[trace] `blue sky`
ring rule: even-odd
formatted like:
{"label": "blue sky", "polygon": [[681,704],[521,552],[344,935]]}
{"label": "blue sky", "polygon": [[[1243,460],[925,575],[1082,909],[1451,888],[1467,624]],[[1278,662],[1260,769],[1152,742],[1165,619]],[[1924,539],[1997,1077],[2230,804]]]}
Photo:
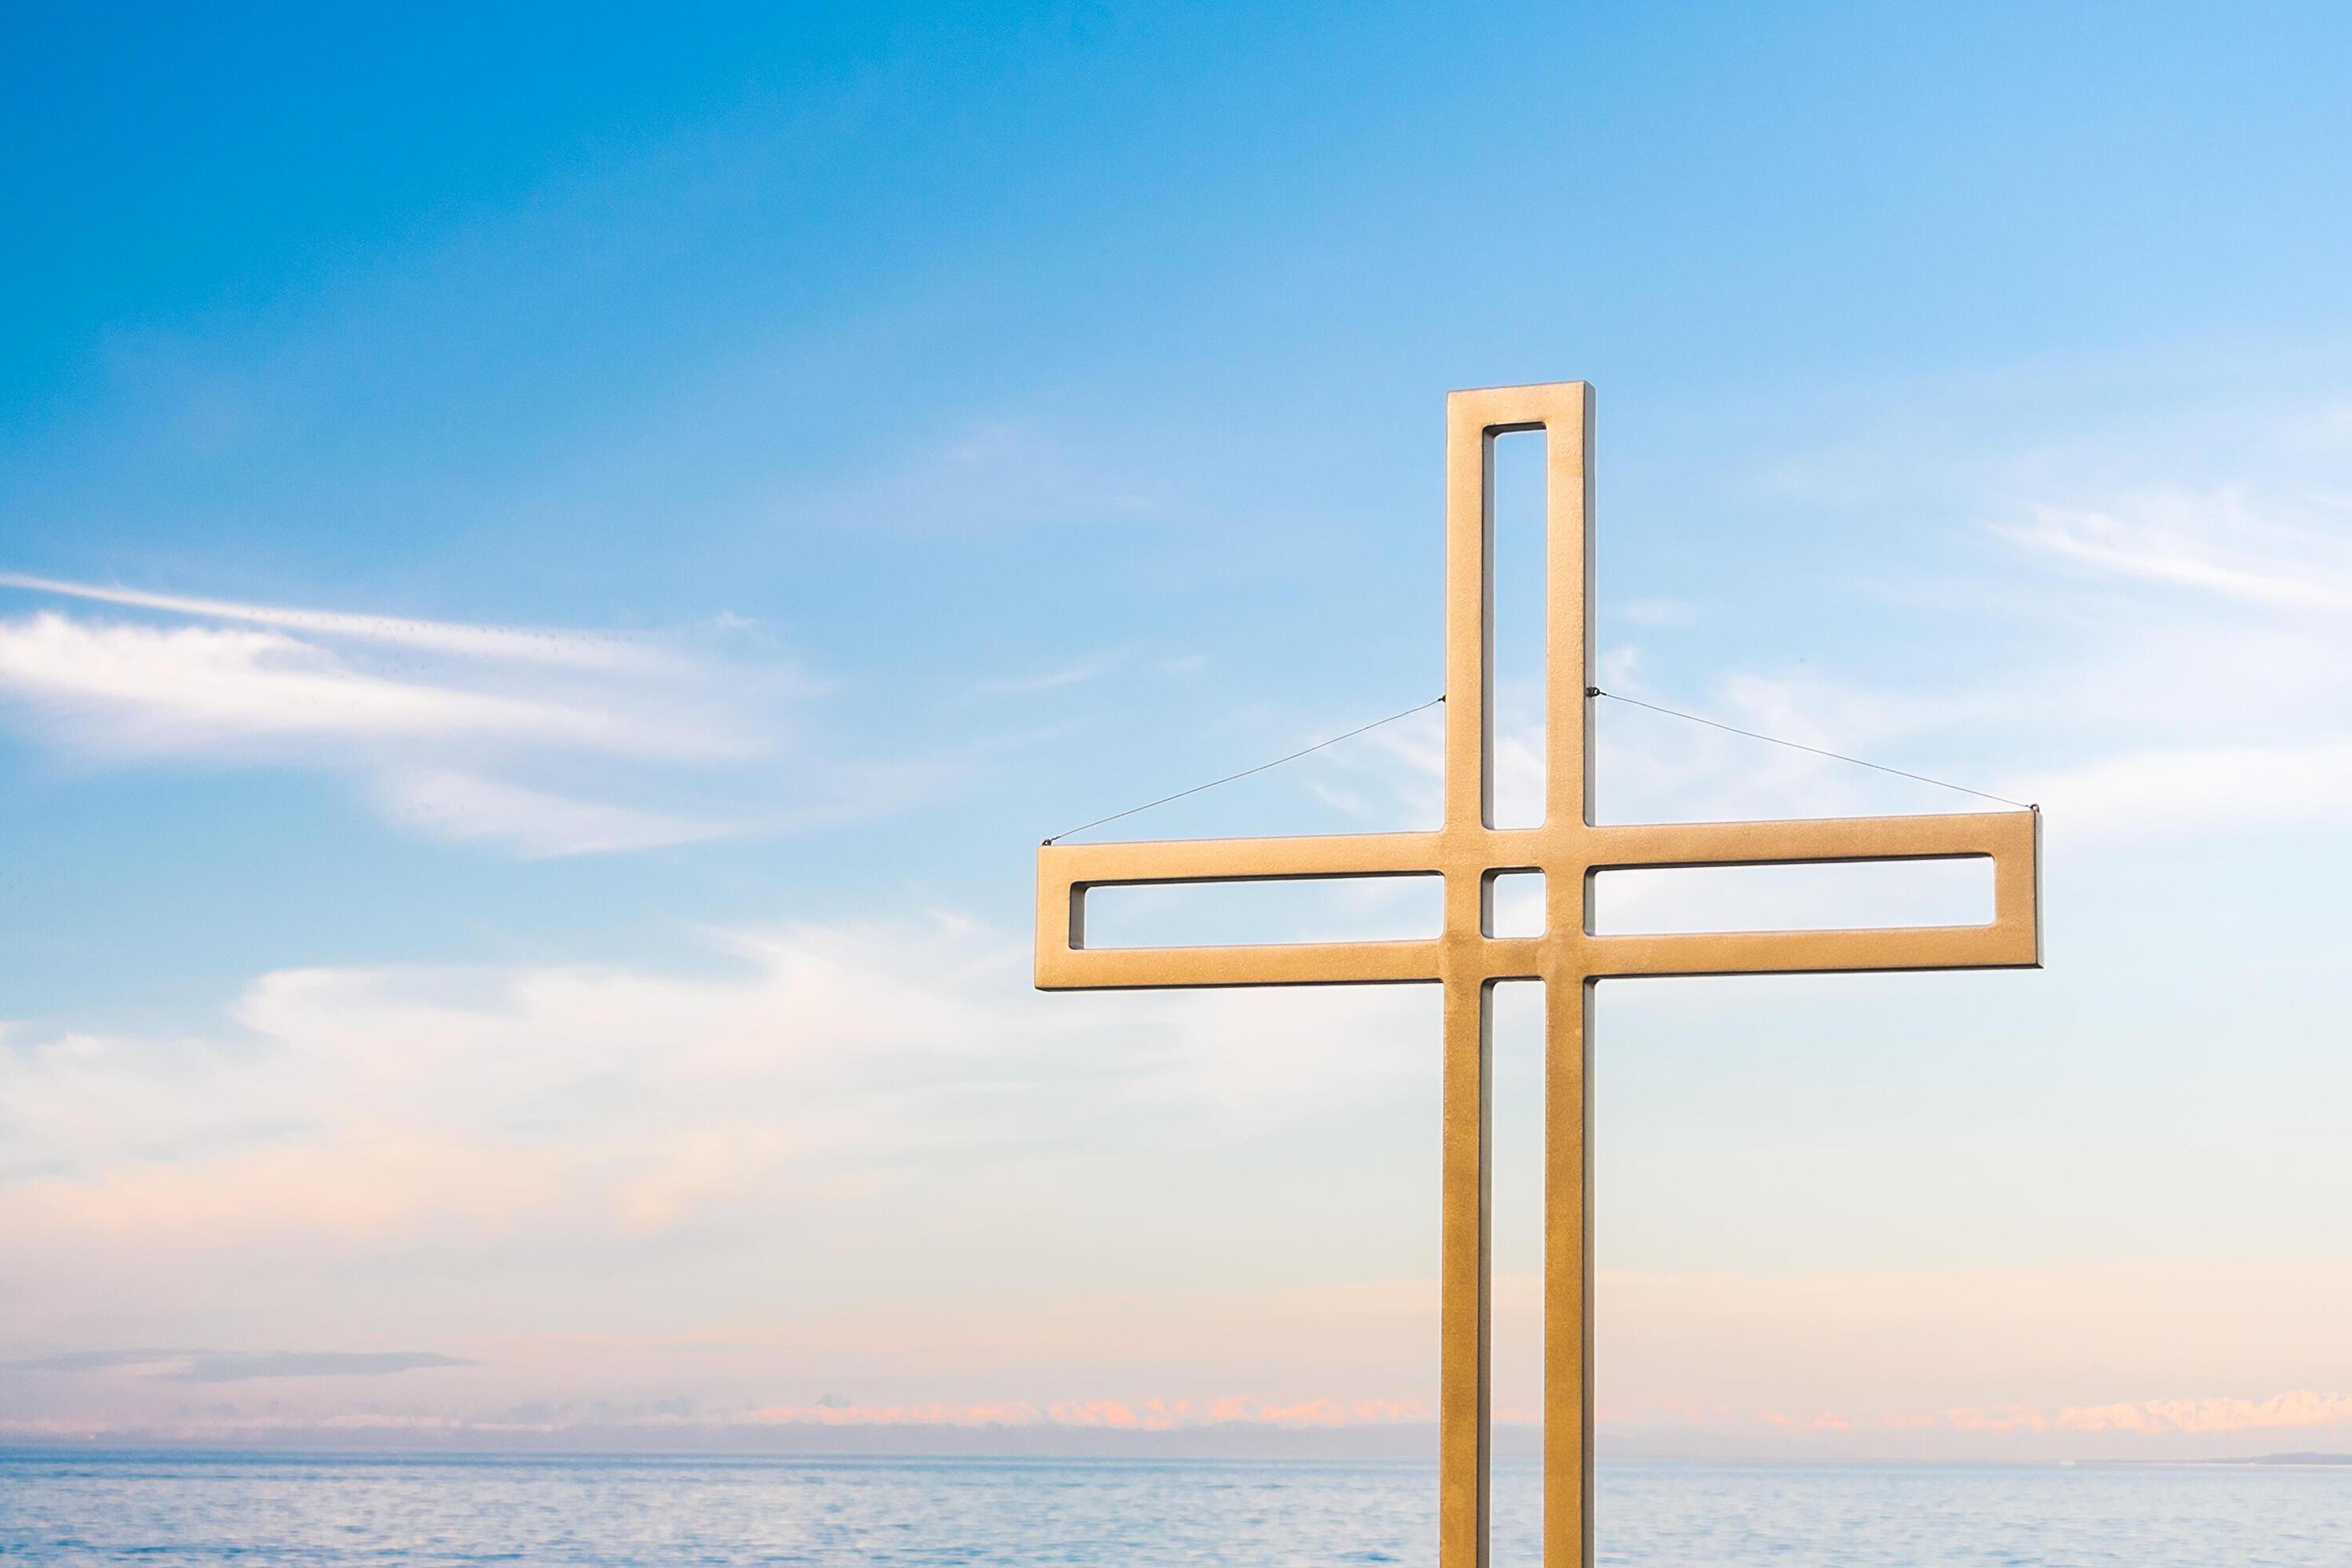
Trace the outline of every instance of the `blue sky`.
{"label": "blue sky", "polygon": [[[1030,857],[1038,837],[1436,695],[1441,395],[1448,387],[1583,377],[1600,388],[1600,644],[1606,685],[2048,805],[2049,973],[1609,987],[1601,1003],[1602,1405],[1628,1443],[2018,1453],[2120,1444],[2321,1447],[2352,1415],[2337,1321],[2351,1309],[2339,921],[2352,780],[2352,353],[2343,19],[2324,9],[1686,7],[1468,18],[1436,10],[613,15],[12,17],[0,161],[16,243],[0,261],[0,798],[5,798],[0,1335],[20,1361],[175,1347],[185,1364],[393,1368],[225,1381],[198,1406],[151,1362],[0,1373],[28,1430],[261,1422],[782,1420],[772,1413],[1172,1410],[1412,1412],[1433,1379],[1434,1000],[1413,994],[1037,999],[1025,984]],[[1954,809],[1963,799],[1609,709],[1600,798],[1608,819]],[[1121,826],[1167,835],[1409,826],[1433,800],[1430,716]],[[1794,920],[1823,894],[1802,879],[1709,895]],[[1506,1200],[1504,1270],[1532,1268],[1533,1203]],[[1533,1172],[1533,1126],[1506,1104],[1505,1165]],[[1502,707],[1523,737],[1538,708],[1506,674]]]}

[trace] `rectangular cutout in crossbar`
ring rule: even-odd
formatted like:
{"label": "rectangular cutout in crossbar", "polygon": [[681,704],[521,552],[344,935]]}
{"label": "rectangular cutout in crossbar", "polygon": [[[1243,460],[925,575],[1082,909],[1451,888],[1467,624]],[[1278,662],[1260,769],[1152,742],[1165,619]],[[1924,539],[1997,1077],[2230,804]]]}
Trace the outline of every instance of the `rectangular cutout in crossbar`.
{"label": "rectangular cutout in crossbar", "polygon": [[1085,889],[1073,910],[1073,945],[1091,949],[1221,946],[1430,939],[1439,934],[1443,915],[1443,879],[1433,873],[1101,884]]}
{"label": "rectangular cutout in crossbar", "polygon": [[1662,934],[1773,931],[1895,929],[1989,924],[1994,914],[1993,861],[1987,856],[1946,858],[1604,870],[1593,874],[1593,934]]}

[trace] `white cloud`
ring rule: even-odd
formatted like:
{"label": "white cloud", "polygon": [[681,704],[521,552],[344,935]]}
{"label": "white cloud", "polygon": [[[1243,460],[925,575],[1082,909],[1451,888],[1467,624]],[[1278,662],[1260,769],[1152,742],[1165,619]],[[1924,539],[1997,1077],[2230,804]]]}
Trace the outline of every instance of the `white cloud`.
{"label": "white cloud", "polygon": [[[253,980],[234,1009],[240,1031],[217,1039],[146,1040],[74,1034],[0,1037],[0,1118],[8,1133],[0,1175],[0,1224],[22,1227],[46,1215],[80,1231],[201,1247],[211,1231],[368,1234],[441,1216],[495,1226],[545,1209],[592,1226],[666,1222],[696,1206],[759,1200],[791,1163],[821,1156],[886,1167],[947,1148],[1018,1150],[1053,1135],[1076,1082],[1097,1110],[1149,1109],[1154,1116],[1255,1119],[1325,1112],[1414,1071],[1421,1054],[1391,999],[1381,994],[1116,998],[1044,998],[1029,990],[1025,945],[944,917],[923,924],[742,931],[719,938],[735,963],[710,973],[614,966],[320,968],[278,971]],[[1108,1079],[1089,1066],[1107,1025],[1124,1039],[1118,1072]],[[1259,1048],[1269,1026],[1285,1035],[1283,1050]]]}
{"label": "white cloud", "polygon": [[[30,1032],[0,1037],[0,1331],[26,1355],[124,1345],[301,1346],[323,1321],[353,1347],[428,1345],[497,1364],[512,1358],[485,1333],[538,1334],[550,1349],[572,1331],[717,1334],[724,1343],[823,1334],[855,1355],[898,1364],[892,1386],[939,1374],[947,1398],[1011,1356],[1063,1376],[1033,1317],[992,1308],[961,1326],[938,1321],[940,1298],[1069,1302],[1125,1267],[1100,1245],[1052,1243],[1048,1215],[1138,1201],[1129,1166],[1140,1149],[1186,1170],[1241,1140],[1286,1152],[1305,1129],[1341,1129],[1406,1104],[1433,1080],[1431,998],[1390,991],[1045,998],[1029,988],[1027,943],[944,918],[908,923],[735,931],[710,953],[669,966],[556,964],[291,968],[255,977],[235,1004],[231,1026],[185,1038]],[[532,1397],[638,1377],[676,1392],[677,1360],[609,1365],[592,1345],[522,1376]],[[741,1388],[746,1356],[716,1354],[694,1386]],[[1199,1169],[1184,1202],[1234,1212]],[[1118,1312],[1096,1304],[1097,1353],[1118,1341]]]}
{"label": "white cloud", "polygon": [[2185,748],[2130,752],[2053,776],[2044,786],[2045,802],[2066,820],[2069,837],[2130,839],[2177,829],[2190,829],[2206,837],[2268,827],[2352,824],[2352,738],[2331,738],[2299,746]]}
{"label": "white cloud", "polygon": [[[2231,701],[2224,691],[2199,696],[2199,680],[2227,689],[2230,670],[2296,640],[2284,635],[2251,634],[2206,659],[2188,632],[2138,658],[2105,647],[2028,691],[1921,695],[1750,676],[1727,677],[1705,700],[1708,717],[1932,775],[2042,806],[2066,844],[2118,844],[2185,828],[2207,836],[2352,822],[2352,742],[2328,697],[2352,684],[2352,661],[2307,658],[2269,690]],[[1598,765],[1604,820],[1702,819],[2002,809],[2001,804],[1881,774],[1828,758],[1691,727],[1672,719],[1604,709]],[[2136,736],[2175,731],[2187,713],[2208,733],[2230,723],[2279,739],[2199,744],[2133,743]]]}
{"label": "white cloud", "polygon": [[[1621,645],[1604,655],[1604,686],[1740,727],[2043,805],[2067,843],[2120,842],[2183,827],[2232,833],[2345,822],[2352,812],[2352,732],[2345,720],[2352,671],[2352,509],[2305,465],[2297,485],[2149,485],[2012,509],[1988,531],[2025,552],[2000,563],[2002,605],[2025,616],[1994,637],[1980,605],[1968,635],[1983,657],[1902,684],[1729,667],[1696,690],[1656,692],[1643,685],[1638,648]],[[1847,815],[1868,810],[1983,810],[1993,805],[1765,743],[1602,703],[1600,785],[1605,819]],[[2037,468],[2042,482],[2058,489],[2063,465],[2045,454]]]}
{"label": "white cloud", "polygon": [[[1024,942],[945,917],[920,922],[740,931],[722,937],[727,964],[328,967],[278,971],[253,980],[218,1037],[146,1039],[17,1032],[0,1040],[0,1317],[28,1355],[125,1344],[225,1344],[224,1321],[264,1345],[291,1343],[315,1321],[355,1346],[434,1345],[486,1365],[417,1393],[409,1417],[494,1419],[500,1398],[683,1387],[805,1412],[811,1366],[857,1368],[858,1410],[997,1407],[1112,1394],[1141,1419],[1137,1392],[1246,1393],[1262,1402],[1231,1419],[1345,1420],[1423,1395],[1435,1292],[1425,1277],[1327,1276],[1274,1288],[1254,1273],[1165,1276],[1182,1238],[1157,1229],[1174,1212],[1215,1216],[1218,1249],[1361,1263],[1363,1237],[1310,1237],[1328,1189],[1312,1182],[1269,1205],[1212,1184],[1237,1127],[1267,1129],[1281,1150],[1318,1119],[1362,1131],[1364,1110],[1402,1099],[1424,1132],[1434,1081],[1429,993],[1373,988],[1196,995],[1035,996]],[[1845,1435],[1846,1452],[1880,1452],[1890,1431],[1998,1456],[2011,1440],[2263,1430],[2303,1422],[2307,1400],[2177,1408],[2151,1392],[2341,1386],[2342,1265],[2189,1260],[1879,1270],[1602,1274],[1603,1402],[1617,1427],[1672,1425],[1686,1406],[1745,1443],[1770,1429]],[[56,1386],[25,1417],[85,1422],[171,1415],[152,1384],[116,1378],[105,1407],[82,1382]],[[1509,1346],[1535,1343],[1533,1277],[1498,1279],[1498,1333]],[[1181,1193],[1138,1190],[1137,1146],[1160,1140],[1192,1179]],[[270,1421],[352,1417],[348,1394],[304,1387]],[[1432,1212],[1409,1204],[1374,1225],[1433,1237]],[[1025,1282],[1070,1255],[1093,1289]],[[1063,1239],[1089,1208],[1110,1216],[1090,1244]],[[819,1312],[811,1279],[864,1290]],[[1385,1160],[1433,1177],[1433,1149]],[[502,1311],[525,1337],[484,1337]]]}

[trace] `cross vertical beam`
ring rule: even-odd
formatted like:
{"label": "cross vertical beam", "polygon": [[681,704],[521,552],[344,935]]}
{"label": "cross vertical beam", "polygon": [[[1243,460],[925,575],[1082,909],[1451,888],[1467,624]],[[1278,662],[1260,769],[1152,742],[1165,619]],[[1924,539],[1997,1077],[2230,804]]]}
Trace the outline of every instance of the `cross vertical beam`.
{"label": "cross vertical beam", "polygon": [[[1489,1535],[1491,1454],[1492,988],[1497,978],[1490,938],[1492,879],[1504,850],[1494,819],[1494,444],[1499,435],[1540,429],[1545,435],[1546,668],[1545,829],[1590,818],[1591,732],[1584,687],[1591,658],[1591,388],[1582,383],[1455,393],[1446,409],[1445,781],[1443,833],[1467,864],[1446,874],[1441,1244],[1440,1563],[1484,1565]],[[1590,1230],[1585,986],[1538,963],[1545,987],[1545,1527],[1547,1561],[1579,1561],[1590,1534],[1588,1450],[1591,1405],[1584,1342],[1589,1336]],[[1547,931],[1585,927],[1583,879],[1546,877]]]}
{"label": "cross vertical beam", "polygon": [[[1492,985],[1504,979],[1545,983],[1544,1560],[1563,1568],[1591,1568],[1592,1322],[1591,1010],[1593,982],[1616,976],[2040,967],[2039,813],[1616,826],[1591,823],[1591,391],[1582,383],[1454,392],[1446,407],[1444,817],[1434,832],[1042,847],[1038,857],[1036,984],[1043,989],[1410,983],[1442,985],[1439,1550],[1440,1568],[1486,1568],[1490,1519]],[[1974,926],[1603,936],[1591,931],[1591,879],[1599,869],[1966,858],[1994,862],[1994,919]],[[1444,878],[1443,928],[1435,940],[1099,950],[1084,944],[1085,894],[1105,885],[1416,874]],[[1547,431],[1546,820],[1536,828],[1496,828],[1492,822],[1492,442],[1501,433]],[[1491,879],[1508,869],[1544,873],[1547,928],[1537,939],[1490,935]]]}

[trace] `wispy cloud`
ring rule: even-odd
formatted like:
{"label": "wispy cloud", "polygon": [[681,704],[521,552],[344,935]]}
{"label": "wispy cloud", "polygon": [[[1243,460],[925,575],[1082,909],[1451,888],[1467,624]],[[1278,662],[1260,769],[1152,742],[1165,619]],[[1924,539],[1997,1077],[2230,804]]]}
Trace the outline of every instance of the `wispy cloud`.
{"label": "wispy cloud", "polygon": [[1122,667],[1131,657],[1128,650],[1118,650],[1033,675],[990,679],[980,683],[978,689],[987,695],[1017,695],[1068,688],[1090,682]]}
{"label": "wispy cloud", "polygon": [[901,465],[873,478],[809,498],[793,509],[845,526],[925,533],[983,531],[1044,525],[1091,524],[1149,516],[1154,509],[1152,498],[1130,479],[1113,473],[1087,455],[1083,447],[1026,419],[992,416],[969,423],[951,438],[916,452]]}
{"label": "wispy cloud", "polygon": [[51,595],[164,612],[195,618],[278,627],[300,636],[332,640],[352,640],[478,658],[600,670],[667,668],[676,665],[676,656],[649,638],[551,628],[493,626],[246,603],[54,579],[14,572],[0,572],[0,585]]}
{"label": "wispy cloud", "polygon": [[652,756],[708,755],[721,747],[719,736],[646,712],[623,712],[552,694],[464,688],[424,679],[404,679],[358,667],[329,648],[277,632],[89,622],[44,612],[0,624],[0,688],[42,718],[56,737],[83,749],[126,756],[231,749],[250,742],[289,739],[407,742],[439,740],[512,747],[534,745]]}
{"label": "wispy cloud", "polygon": [[2352,605],[2352,508],[2312,494],[2256,494],[2240,487],[2207,491],[2155,490],[2094,508],[2035,505],[2024,521],[1996,525],[1996,532],[2018,544],[2076,564],[2126,578],[2186,588],[2255,605],[2308,610],[2340,611]]}
{"label": "wispy cloud", "polygon": [[[1604,650],[1603,685],[1741,727],[2042,805],[2067,844],[2117,843],[2184,827],[2234,834],[2344,822],[2352,791],[2352,504],[2344,500],[2340,455],[2298,450],[2292,460],[2240,454],[2249,471],[2275,466],[2297,482],[2069,484],[2061,458],[2042,453],[2032,474],[2064,500],[1978,502],[1982,531],[2009,548],[1985,566],[2000,574],[2002,605],[2031,612],[1978,659],[1893,680],[1804,669],[1723,667],[1696,686],[1653,689],[1638,639]],[[1983,804],[1866,773],[1839,762],[1708,731],[1667,718],[1603,706],[1600,712],[1601,808],[1608,817],[1832,815],[1874,810],[1982,809]],[[1985,604],[1969,604],[1972,638],[1988,637]],[[1916,602],[1941,605],[1924,584]]]}
{"label": "wispy cloud", "polygon": [[393,819],[441,837],[490,842],[529,858],[632,850],[697,842],[740,832],[742,825],[704,820],[571,797],[453,771],[402,770],[386,773],[377,785],[377,795]]}
{"label": "wispy cloud", "polygon": [[[122,607],[131,616],[90,616],[47,607],[0,620],[0,713],[66,756],[99,765],[205,761],[237,765],[295,766],[352,780],[395,822],[428,835],[531,857],[617,852],[779,828],[839,804],[815,795],[749,800],[734,783],[749,765],[796,743],[799,714],[822,687],[772,650],[724,658],[708,647],[727,634],[618,637],[352,615],[72,583],[10,574],[0,584],[28,594]],[[889,790],[845,794],[872,802]]]}

